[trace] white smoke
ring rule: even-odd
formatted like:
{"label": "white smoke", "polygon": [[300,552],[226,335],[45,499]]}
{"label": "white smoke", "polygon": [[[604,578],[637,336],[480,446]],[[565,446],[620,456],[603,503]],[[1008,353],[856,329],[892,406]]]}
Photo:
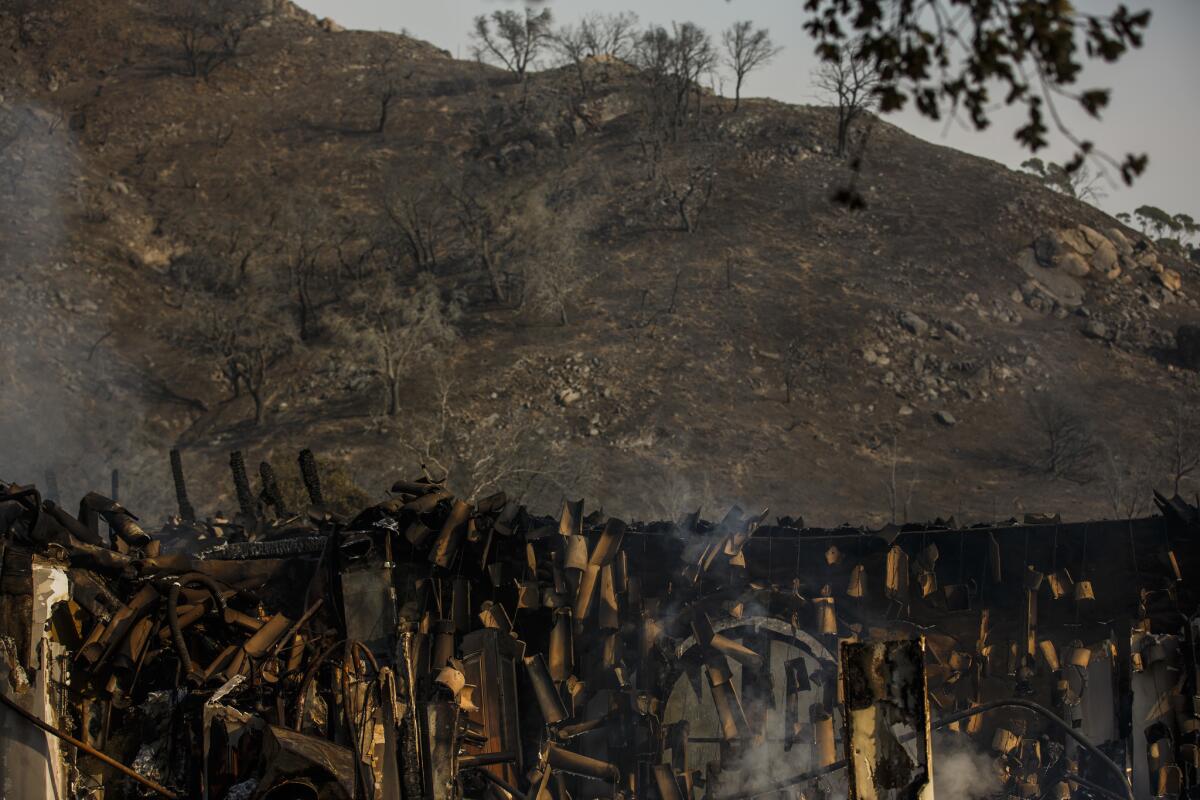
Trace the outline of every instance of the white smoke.
{"label": "white smoke", "polygon": [[147,421],[136,370],[118,360],[110,319],[119,311],[109,299],[111,266],[84,246],[85,237],[103,237],[106,230],[100,204],[110,202],[104,179],[89,175],[69,126],[58,111],[30,103],[0,102],[0,480],[37,484],[46,493],[48,470],[56,472],[61,502],[70,509],[86,491],[110,492],[110,471],[116,467],[124,475],[123,499],[127,499],[146,454],[141,433]]}
{"label": "white smoke", "polygon": [[958,800],[979,800],[990,797],[1003,788],[993,767],[993,758],[964,736],[938,733],[934,737],[933,744],[935,797]]}

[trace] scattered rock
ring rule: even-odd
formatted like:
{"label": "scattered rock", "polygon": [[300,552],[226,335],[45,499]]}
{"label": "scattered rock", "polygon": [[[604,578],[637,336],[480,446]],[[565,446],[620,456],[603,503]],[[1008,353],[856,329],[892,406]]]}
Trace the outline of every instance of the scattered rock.
{"label": "scattered rock", "polygon": [[1162,272],[1158,274],[1158,280],[1164,287],[1173,292],[1181,291],[1182,283],[1181,275],[1176,271],[1172,269],[1166,269],[1164,268]]}
{"label": "scattered rock", "polygon": [[1082,329],[1082,333],[1089,338],[1101,340],[1107,340],[1109,337],[1109,332],[1107,326],[1095,319],[1087,321]]}
{"label": "scattered rock", "polygon": [[905,404],[906,405],[901,405],[898,411],[898,416],[910,416],[915,412],[912,406]]}
{"label": "scattered rock", "polygon": [[912,334],[920,336],[925,334],[929,329],[929,324],[920,317],[912,312],[907,311],[900,314],[899,321],[901,325]]}
{"label": "scattered rock", "polygon": [[569,387],[558,392],[556,398],[559,403],[564,406],[569,406],[579,401],[582,397],[582,393],[578,390],[574,388]]}
{"label": "scattered rock", "polygon": [[944,323],[945,329],[952,335],[962,341],[968,341],[970,337],[965,327],[956,321],[951,320]]}
{"label": "scattered rock", "polygon": [[956,424],[957,420],[949,411],[943,410],[938,410],[935,415],[935,419],[941,424],[947,426],[952,426]]}

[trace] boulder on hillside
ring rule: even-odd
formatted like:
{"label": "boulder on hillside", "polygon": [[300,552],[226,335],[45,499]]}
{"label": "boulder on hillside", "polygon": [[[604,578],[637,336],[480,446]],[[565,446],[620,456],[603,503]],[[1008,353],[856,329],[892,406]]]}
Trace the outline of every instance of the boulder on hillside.
{"label": "boulder on hillside", "polygon": [[1083,256],[1077,253],[1069,253],[1058,260],[1058,269],[1074,277],[1085,277],[1090,273],[1091,268]]}
{"label": "boulder on hillside", "polygon": [[1177,329],[1176,338],[1176,349],[1180,362],[1186,367],[1200,372],[1200,325],[1183,324]]}
{"label": "boulder on hillside", "polygon": [[1050,298],[1067,308],[1075,308],[1082,304],[1085,293],[1082,285],[1076,277],[1066,273],[1061,269],[1045,269],[1038,261],[1032,248],[1026,247],[1017,254],[1017,266],[1029,277],[1035,280]]}
{"label": "boulder on hillside", "polygon": [[1116,248],[1112,243],[1105,239],[1095,249],[1091,258],[1091,267],[1094,272],[1101,274],[1109,273],[1118,264],[1119,256]]}
{"label": "boulder on hillside", "polygon": [[908,331],[913,334],[919,336],[923,335],[929,330],[929,324],[924,320],[913,312],[905,311],[900,315],[899,320],[900,324]]}
{"label": "boulder on hillside", "polygon": [[[1073,255],[1079,255],[1086,261],[1092,257],[1097,248],[1105,247],[1116,252],[1115,247],[1103,236],[1086,225],[1075,228],[1047,231],[1036,239],[1033,244],[1034,253],[1039,263],[1046,267],[1061,266],[1063,260]],[[1099,271],[1107,271],[1111,266]]]}
{"label": "boulder on hillside", "polygon": [[1081,331],[1085,337],[1100,340],[1106,340],[1110,338],[1110,333],[1107,326],[1097,320],[1092,319],[1087,321],[1082,328]]}
{"label": "boulder on hillside", "polygon": [[1038,263],[1047,268],[1056,266],[1060,257],[1066,253],[1066,246],[1054,230],[1038,237],[1034,242],[1033,251]]}
{"label": "boulder on hillside", "polygon": [[1110,227],[1105,229],[1105,233],[1108,239],[1122,256],[1129,256],[1133,254],[1133,246],[1125,234],[1115,227]]}
{"label": "boulder on hillside", "polygon": [[1182,286],[1182,281],[1180,273],[1175,270],[1164,268],[1158,275],[1158,280],[1164,287],[1173,292],[1177,292],[1181,290]]}
{"label": "boulder on hillside", "polygon": [[1086,242],[1093,249],[1101,247],[1106,244],[1111,244],[1108,238],[1093,228],[1083,224],[1079,224],[1075,230]]}
{"label": "boulder on hillside", "polygon": [[[1094,242],[1080,230],[1076,229],[1065,229],[1059,232],[1059,237],[1062,242],[1072,250],[1086,256],[1092,252],[1099,244]],[[1088,229],[1093,235],[1096,232]],[[1103,236],[1099,239],[1103,242]],[[1080,226],[1081,229],[1086,226]]]}

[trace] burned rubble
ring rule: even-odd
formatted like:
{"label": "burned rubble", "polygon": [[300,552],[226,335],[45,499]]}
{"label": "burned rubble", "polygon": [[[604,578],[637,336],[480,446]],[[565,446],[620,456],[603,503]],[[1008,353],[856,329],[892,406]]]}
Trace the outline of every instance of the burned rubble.
{"label": "burned rubble", "polygon": [[973,796],[1066,798],[1195,797],[1200,789],[1200,728],[1196,613],[1200,512],[1180,498],[1158,498],[1159,514],[1141,519],[1066,524],[1050,516],[966,529],[947,522],[880,529],[805,529],[802,520],[732,507],[711,523],[697,509],[666,522],[627,523],[568,500],[557,516],[539,516],[500,493],[470,502],[428,475],[394,483],[387,500],[347,517],[330,510],[314,455],[299,455],[309,507],[286,508],[270,464],[259,464],[256,491],[242,453],[229,459],[239,510],[231,520],[200,520],[188,496],[180,453],[171,453],[179,513],[154,531],[113,499],[90,492],[74,514],[27,485],[0,484],[0,772],[3,797],[402,798],[406,800],[623,798],[732,800],[773,795],[782,798],[933,798],[943,740],[985,755],[988,766]]}

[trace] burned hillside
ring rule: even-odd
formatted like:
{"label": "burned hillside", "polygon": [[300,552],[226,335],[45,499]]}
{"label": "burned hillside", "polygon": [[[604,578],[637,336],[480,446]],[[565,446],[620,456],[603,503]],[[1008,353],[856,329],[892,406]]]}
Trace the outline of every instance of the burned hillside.
{"label": "burned hillside", "polygon": [[386,501],[346,514],[334,512],[313,453],[300,455],[304,505],[283,498],[270,463],[251,481],[241,452],[230,459],[237,515],[199,518],[183,479],[183,459],[173,453],[178,512],[154,530],[113,499],[91,492],[73,513],[31,485],[6,485],[0,499],[0,680],[0,763],[7,796],[278,798],[635,798],[739,800],[774,794],[801,797],[931,797],[935,781],[942,797],[1184,797],[1198,781],[1196,620],[1199,511],[1179,498],[1159,498],[1156,516],[1075,524],[1047,516],[965,528],[948,521],[878,530],[809,528],[798,518],[729,507],[710,522],[699,509],[660,523],[626,523],[580,501],[564,502],[557,516],[540,516],[500,492],[469,503],[427,475],[394,483]]}
{"label": "burned hillside", "polygon": [[[859,175],[838,155],[835,111],[699,92],[670,138],[648,138],[643,78],[615,58],[513,77],[407,36],[342,30],[285,2],[238,28],[237,48],[206,66],[180,44],[180,20],[151,3],[46,3],[0,31],[14,45],[0,53],[0,263],[5,334],[0,340],[0,464],[7,478],[56,471],[65,491],[81,495],[118,466],[130,505],[160,514],[172,506],[156,474],[172,446],[207,452],[202,471],[232,448],[287,452],[311,444],[354,471],[347,480],[382,487],[398,457],[413,473],[432,456],[459,472],[520,442],[539,446],[509,462],[537,472],[527,495],[551,507],[566,484],[626,516],[663,516],[686,504],[716,506],[755,497],[774,505],[800,503],[819,524],[904,522],[888,494],[908,496],[912,519],[950,513],[983,521],[1053,507],[1074,519],[1114,515],[1113,482],[1172,491],[1172,421],[1195,418],[1196,266],[1147,235],[1000,165],[925,143],[873,117]],[[1044,435],[1029,408],[1050,395],[1090,422],[1091,455],[1065,476],[1046,466]],[[488,492],[526,482],[488,469],[458,478]],[[830,198],[853,177],[867,207],[852,213]],[[236,498],[217,487],[205,506],[231,509]],[[1197,491],[1194,472],[1178,481],[1185,497]],[[196,489],[227,486],[215,472]]]}

